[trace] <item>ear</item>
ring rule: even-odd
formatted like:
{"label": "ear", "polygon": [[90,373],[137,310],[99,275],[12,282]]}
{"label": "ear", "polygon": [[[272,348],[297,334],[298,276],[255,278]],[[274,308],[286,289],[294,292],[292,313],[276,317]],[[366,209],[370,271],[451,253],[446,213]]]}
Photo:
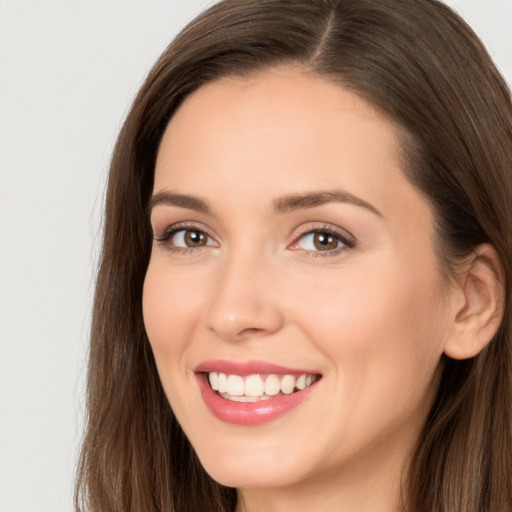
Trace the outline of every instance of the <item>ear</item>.
{"label": "ear", "polygon": [[491,244],[482,244],[475,249],[469,262],[464,267],[464,271],[456,277],[457,284],[455,292],[453,325],[445,344],[444,353],[454,359],[467,359],[478,355],[490,342],[498,330],[503,316],[504,302],[504,274],[499,255]]}

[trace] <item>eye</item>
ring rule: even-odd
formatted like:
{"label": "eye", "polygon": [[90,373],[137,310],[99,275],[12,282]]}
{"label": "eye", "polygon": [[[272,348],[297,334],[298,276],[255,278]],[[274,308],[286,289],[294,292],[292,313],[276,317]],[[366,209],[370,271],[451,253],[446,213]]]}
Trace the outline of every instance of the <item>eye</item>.
{"label": "eye", "polygon": [[326,228],[310,229],[299,236],[290,248],[294,250],[301,250],[309,255],[316,256],[320,255],[324,256],[335,255],[347,249],[354,248],[356,244],[354,238],[350,235],[343,232],[339,232],[330,227]]}
{"label": "eye", "polygon": [[305,250],[312,251],[316,250],[321,251],[329,251],[334,250],[343,245],[343,242],[329,232],[315,231],[304,235],[299,239],[298,244],[299,247]]}
{"label": "eye", "polygon": [[176,247],[188,248],[199,247],[209,245],[215,245],[211,239],[208,234],[203,231],[196,229],[181,229],[176,231],[169,237],[169,241]]}
{"label": "eye", "polygon": [[192,249],[196,249],[207,246],[218,246],[217,242],[204,230],[191,226],[189,227],[175,226],[169,228],[161,235],[155,237],[155,241],[169,249],[175,251],[184,251]]}

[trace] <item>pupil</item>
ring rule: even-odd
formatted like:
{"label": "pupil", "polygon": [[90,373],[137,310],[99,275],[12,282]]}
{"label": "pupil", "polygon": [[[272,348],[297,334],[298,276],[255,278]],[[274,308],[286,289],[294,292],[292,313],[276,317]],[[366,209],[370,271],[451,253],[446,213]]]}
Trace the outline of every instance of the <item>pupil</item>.
{"label": "pupil", "polygon": [[185,240],[187,245],[190,246],[197,246],[204,245],[205,241],[205,234],[200,231],[187,231],[185,235]]}
{"label": "pupil", "polygon": [[322,250],[332,250],[337,248],[337,241],[334,236],[328,233],[322,232],[315,234],[314,240],[314,244],[317,249]]}

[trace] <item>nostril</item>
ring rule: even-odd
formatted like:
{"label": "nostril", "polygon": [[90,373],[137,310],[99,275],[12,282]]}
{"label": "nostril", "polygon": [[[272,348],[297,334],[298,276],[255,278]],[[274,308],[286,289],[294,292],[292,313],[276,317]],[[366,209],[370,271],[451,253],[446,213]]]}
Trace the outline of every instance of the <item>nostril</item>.
{"label": "nostril", "polygon": [[239,337],[250,336],[256,336],[260,334],[265,334],[266,330],[259,328],[245,328],[239,333]]}

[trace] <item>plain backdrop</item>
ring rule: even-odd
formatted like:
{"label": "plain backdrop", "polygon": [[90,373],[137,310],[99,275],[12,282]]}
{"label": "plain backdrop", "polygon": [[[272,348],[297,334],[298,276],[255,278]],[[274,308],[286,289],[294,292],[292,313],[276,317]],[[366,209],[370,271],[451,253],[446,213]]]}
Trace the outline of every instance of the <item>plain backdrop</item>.
{"label": "plain backdrop", "polygon": [[[176,33],[204,7],[214,2],[203,0],[87,0],[0,0],[0,512],[71,512],[74,471],[83,424],[84,383],[89,326],[95,268],[100,245],[102,205],[109,158],[118,131],[132,99],[150,66]],[[512,0],[449,0],[485,41],[508,82],[512,84]]]}

